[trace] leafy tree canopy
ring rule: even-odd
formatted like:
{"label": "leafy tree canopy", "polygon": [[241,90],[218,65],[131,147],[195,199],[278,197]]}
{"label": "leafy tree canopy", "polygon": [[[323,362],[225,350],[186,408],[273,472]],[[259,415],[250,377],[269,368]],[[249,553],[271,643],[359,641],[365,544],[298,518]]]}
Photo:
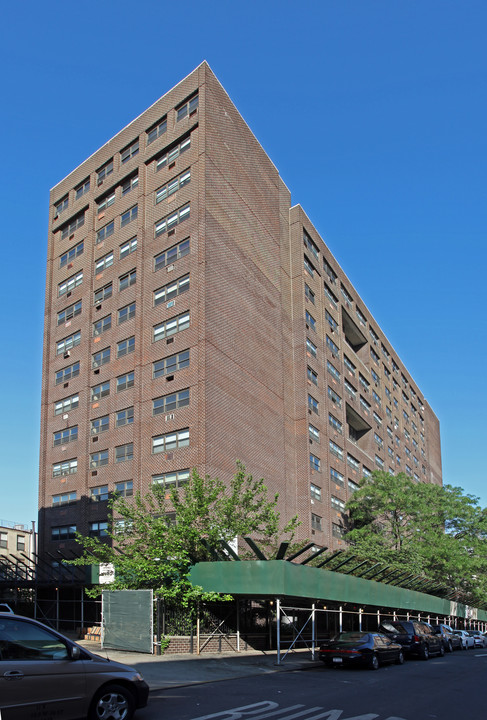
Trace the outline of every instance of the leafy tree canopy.
{"label": "leafy tree canopy", "polygon": [[105,540],[78,535],[77,540],[83,551],[81,557],[72,563],[79,565],[113,563],[115,570],[115,582],[110,585],[111,589],[153,588],[161,597],[187,605],[197,599],[210,600],[220,598],[216,593],[203,593],[202,589],[191,585],[188,575],[191,566],[195,562],[214,559],[211,550],[221,546],[221,541],[230,542],[237,537],[249,535],[258,541],[268,552],[277,547],[282,532],[288,541],[292,541],[299,523],[295,517],[282,527],[277,509],[278,494],[269,500],[267,488],[263,480],[254,480],[241,463],[237,463],[237,470],[230,483],[192,471],[189,482],[180,488],[165,489],[155,484],[144,497],[137,493],[132,499],[116,496],[110,501],[109,529]]}
{"label": "leafy tree canopy", "polygon": [[461,488],[414,482],[404,474],[393,475],[382,471],[375,471],[370,478],[364,478],[346,506],[349,511],[352,529],[346,536],[350,551],[359,559],[383,563],[393,568],[404,569],[442,584],[446,588],[457,591],[457,599],[472,605],[484,605],[487,601],[487,512],[479,506],[477,498],[465,494]]}

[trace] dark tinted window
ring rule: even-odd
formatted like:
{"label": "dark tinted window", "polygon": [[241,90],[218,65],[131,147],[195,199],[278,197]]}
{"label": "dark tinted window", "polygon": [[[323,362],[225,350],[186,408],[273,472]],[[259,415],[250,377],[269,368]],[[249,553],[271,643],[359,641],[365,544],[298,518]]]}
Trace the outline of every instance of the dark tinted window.
{"label": "dark tinted window", "polygon": [[0,621],[0,640],[2,660],[66,660],[68,656],[66,645],[58,638],[42,628],[28,622],[3,617]]}
{"label": "dark tinted window", "polygon": [[392,622],[386,621],[381,623],[381,627],[385,632],[389,632],[403,634],[407,634],[411,632],[411,628],[405,624],[396,621]]}

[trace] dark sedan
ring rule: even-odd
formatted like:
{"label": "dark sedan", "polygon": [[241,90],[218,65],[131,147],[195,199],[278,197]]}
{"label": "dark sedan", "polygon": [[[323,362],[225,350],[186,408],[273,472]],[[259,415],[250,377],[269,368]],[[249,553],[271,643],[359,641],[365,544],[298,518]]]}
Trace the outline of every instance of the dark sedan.
{"label": "dark sedan", "polygon": [[334,638],[322,644],[319,650],[319,657],[327,667],[337,667],[345,665],[361,665],[374,670],[378,669],[380,665],[390,663],[403,664],[404,657],[401,645],[393,642],[384,635],[376,632],[363,632],[356,631],[338,633]]}

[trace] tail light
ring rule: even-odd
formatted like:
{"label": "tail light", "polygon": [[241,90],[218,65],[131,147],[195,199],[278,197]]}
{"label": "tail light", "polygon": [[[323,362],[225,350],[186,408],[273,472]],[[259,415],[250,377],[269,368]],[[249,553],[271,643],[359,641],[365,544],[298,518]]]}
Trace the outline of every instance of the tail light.
{"label": "tail light", "polygon": [[420,642],[420,640],[419,636],[415,635],[413,635],[413,638],[412,638],[414,642]]}

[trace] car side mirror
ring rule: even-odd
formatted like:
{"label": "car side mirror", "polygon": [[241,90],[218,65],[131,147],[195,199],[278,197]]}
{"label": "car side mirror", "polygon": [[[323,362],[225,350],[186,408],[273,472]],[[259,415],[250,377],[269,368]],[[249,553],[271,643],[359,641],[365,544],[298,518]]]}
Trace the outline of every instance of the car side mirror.
{"label": "car side mirror", "polygon": [[79,660],[80,656],[80,649],[77,645],[72,645],[69,650],[71,661],[75,661]]}

